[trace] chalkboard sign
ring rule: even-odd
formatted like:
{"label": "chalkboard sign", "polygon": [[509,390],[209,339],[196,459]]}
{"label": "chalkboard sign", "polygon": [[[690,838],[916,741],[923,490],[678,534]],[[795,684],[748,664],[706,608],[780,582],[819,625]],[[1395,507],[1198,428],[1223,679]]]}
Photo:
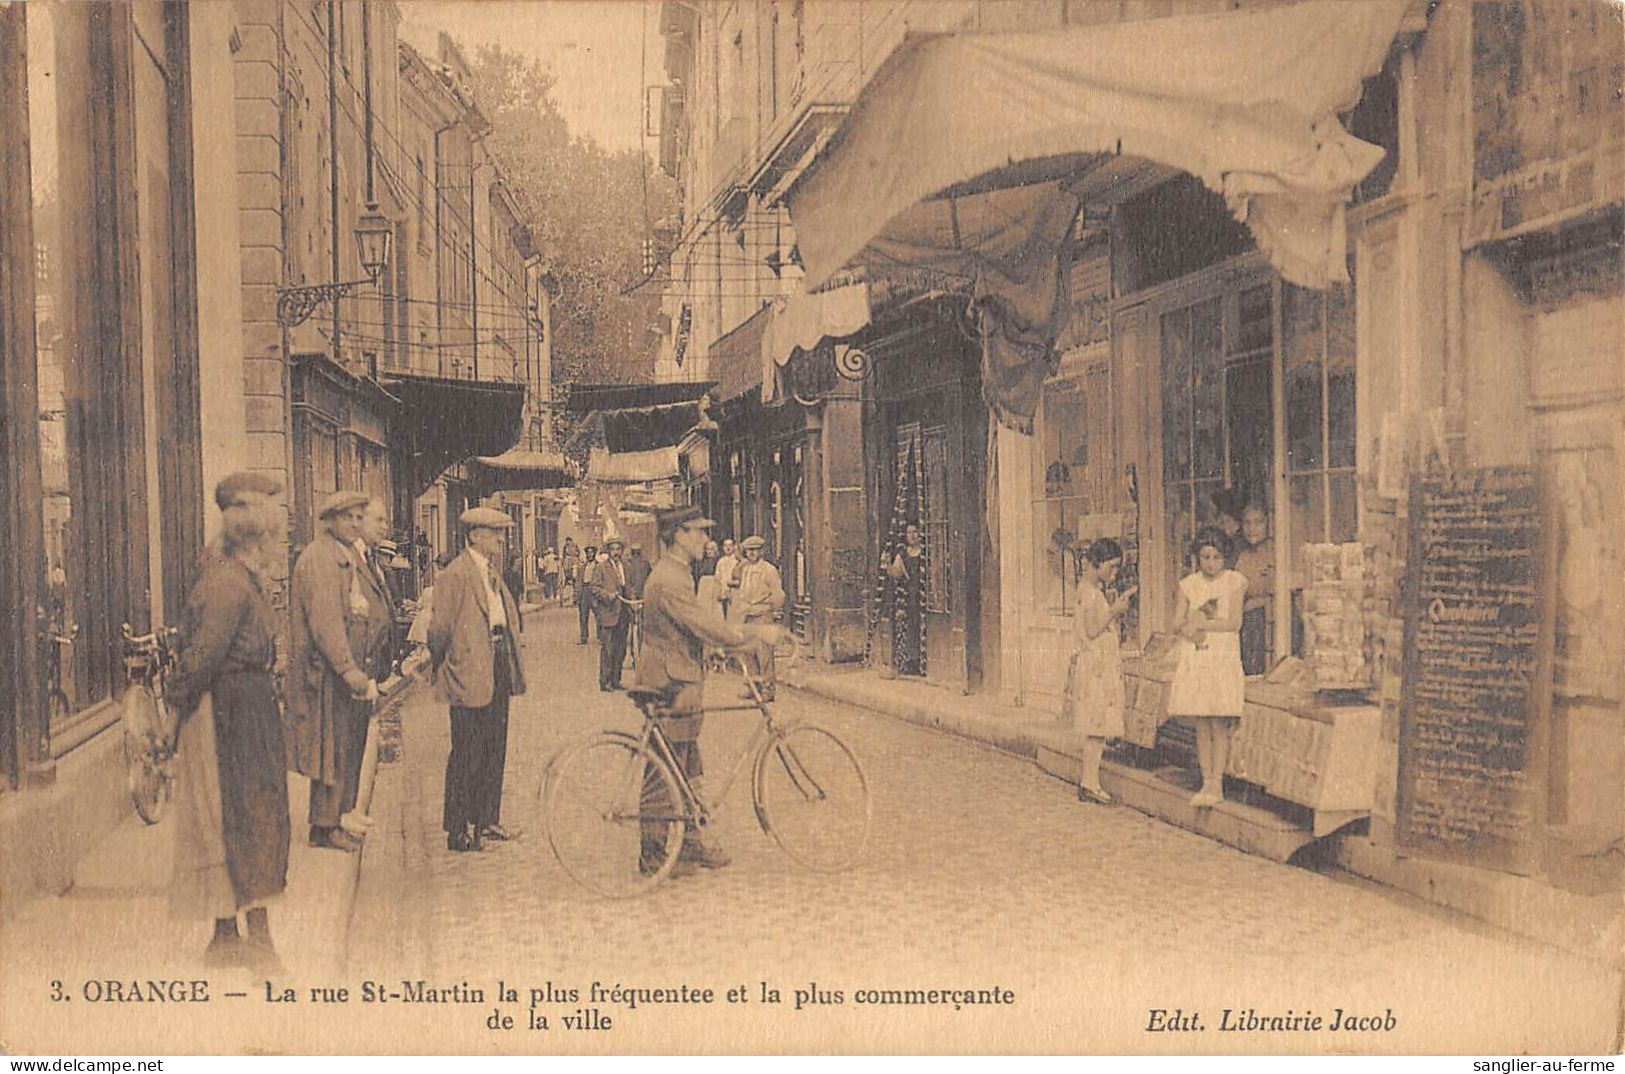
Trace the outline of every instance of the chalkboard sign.
{"label": "chalkboard sign", "polygon": [[1530,871],[1534,855],[1535,794],[1540,784],[1531,774],[1531,731],[1541,675],[1539,570],[1540,500],[1532,470],[1496,467],[1413,481],[1410,505],[1410,553],[1406,577],[1405,672],[1399,758],[1398,844],[1411,851],[1516,872]]}

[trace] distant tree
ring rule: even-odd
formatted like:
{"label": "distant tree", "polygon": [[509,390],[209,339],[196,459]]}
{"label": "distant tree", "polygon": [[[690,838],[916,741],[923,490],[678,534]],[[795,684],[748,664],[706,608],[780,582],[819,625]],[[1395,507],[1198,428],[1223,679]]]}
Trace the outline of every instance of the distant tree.
{"label": "distant tree", "polygon": [[539,62],[500,46],[483,46],[475,54],[472,90],[493,128],[488,145],[504,169],[538,245],[561,288],[553,313],[553,380],[562,387],[574,382],[631,382],[651,379],[655,324],[659,311],[659,288],[649,285],[628,296],[622,293],[642,279],[643,244],[653,222],[677,213],[676,187],[641,151],[608,152],[591,137],[573,134],[552,93],[556,77]]}

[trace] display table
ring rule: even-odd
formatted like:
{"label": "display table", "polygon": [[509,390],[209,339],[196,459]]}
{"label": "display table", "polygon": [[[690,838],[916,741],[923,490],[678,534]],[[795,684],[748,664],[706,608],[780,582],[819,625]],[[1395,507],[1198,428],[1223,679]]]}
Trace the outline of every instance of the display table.
{"label": "display table", "polygon": [[[1312,810],[1314,836],[1324,836],[1351,822],[1369,816],[1372,807],[1379,749],[1380,708],[1355,695],[1321,693],[1256,677],[1248,681],[1246,709],[1234,737],[1226,774],[1259,786],[1270,795]],[[1144,653],[1123,657],[1126,693],[1125,740],[1143,748],[1194,753],[1191,731],[1167,715],[1167,699],[1177,657],[1170,639],[1154,638]]]}

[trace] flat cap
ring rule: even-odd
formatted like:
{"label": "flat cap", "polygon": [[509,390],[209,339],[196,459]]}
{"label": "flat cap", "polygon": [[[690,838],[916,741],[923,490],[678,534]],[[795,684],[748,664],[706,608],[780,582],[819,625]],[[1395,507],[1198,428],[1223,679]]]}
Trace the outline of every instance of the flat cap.
{"label": "flat cap", "polygon": [[513,521],[507,513],[494,508],[481,506],[468,509],[459,516],[459,523],[467,528],[480,528],[507,529],[512,527]]}
{"label": "flat cap", "polygon": [[265,473],[253,471],[238,471],[223,478],[215,487],[214,496],[218,508],[222,510],[244,503],[243,494],[248,493],[272,496],[282,491],[282,485],[277,479]]}
{"label": "flat cap", "polygon": [[322,503],[318,512],[318,518],[324,520],[336,514],[367,504],[371,498],[368,493],[355,490],[341,490],[329,494]]}
{"label": "flat cap", "polygon": [[657,512],[657,525],[663,529],[674,529],[680,526],[691,526],[697,528],[706,528],[716,525],[715,521],[704,516],[702,507],[695,505],[686,505]]}
{"label": "flat cap", "polygon": [[742,540],[739,544],[740,550],[760,549],[766,546],[766,541],[764,537],[757,535],[752,535]]}

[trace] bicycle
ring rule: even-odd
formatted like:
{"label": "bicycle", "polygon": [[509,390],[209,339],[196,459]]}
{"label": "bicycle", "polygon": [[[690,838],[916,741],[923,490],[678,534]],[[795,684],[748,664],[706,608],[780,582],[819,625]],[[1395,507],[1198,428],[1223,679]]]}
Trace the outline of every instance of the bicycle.
{"label": "bicycle", "polygon": [[149,826],[159,822],[170,793],[175,728],[164,695],[165,679],[176,663],[175,643],[180,631],[173,627],[135,636],[127,622],[122,626],[127,687],[121,703],[128,788],[137,813]]}
{"label": "bicycle", "polygon": [[[561,752],[550,765],[544,785],[544,825],[553,854],[571,878],[599,895],[618,899],[644,894],[666,879],[676,864],[686,836],[708,826],[748,762],[752,765],[751,793],[758,824],[793,861],[816,872],[839,872],[856,862],[866,847],[873,812],[867,780],[857,756],[834,733],[807,722],[779,723],[744,661],[735,652],[729,659],[741,672],[752,703],[676,711],[661,706],[661,694],[634,689],[627,693],[644,717],[639,734],[609,729]],[[748,744],[734,761],[713,800],[706,801],[677,762],[661,721],[674,716],[752,710],[762,717]]]}
{"label": "bicycle", "polygon": [[74,645],[80,629],[76,622],[60,630],[53,627],[43,632],[43,640],[48,643],[48,651],[46,660],[48,725],[54,727],[72,712],[72,704],[63,687],[63,647]]}

